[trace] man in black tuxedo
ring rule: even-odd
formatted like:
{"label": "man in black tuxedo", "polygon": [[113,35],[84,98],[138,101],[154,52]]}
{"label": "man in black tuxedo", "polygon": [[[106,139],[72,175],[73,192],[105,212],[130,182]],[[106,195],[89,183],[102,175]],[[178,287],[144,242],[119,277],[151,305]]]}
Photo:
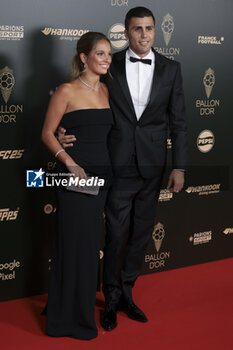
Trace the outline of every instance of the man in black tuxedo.
{"label": "man in black tuxedo", "polygon": [[106,306],[103,318],[103,325],[108,330],[115,328],[117,307],[125,310],[130,318],[143,322],[147,321],[145,314],[134,304],[132,296],[132,287],[140,273],[146,248],[154,226],[155,214],[162,176],[166,162],[167,136],[169,127],[172,143],[173,169],[169,177],[168,187],[171,191],[180,192],[184,182],[184,170],[186,166],[186,129],[184,99],[180,66],[178,62],[172,61],[157,53],[153,49],[155,20],[150,10],[142,7],[137,7],[132,9],[127,13],[125,21],[125,34],[129,41],[129,48],[115,54],[110,69],[113,80],[109,76],[107,82],[110,94],[110,103],[115,119],[115,125],[111,132],[109,140],[109,148],[115,177],[111,188],[109,192],[106,207],[106,237],[103,288],[106,300]]}
{"label": "man in black tuxedo", "polygon": [[166,161],[167,139],[169,129],[172,142],[172,149],[173,169],[168,180],[168,188],[174,192],[178,192],[182,189],[184,182],[184,172],[186,165],[186,129],[184,99],[180,63],[168,59],[154,51],[152,47],[154,42],[155,22],[152,12],[144,7],[135,7],[128,12],[125,19],[125,34],[129,41],[129,48],[114,54],[110,70],[111,74],[106,81],[110,95],[110,103],[115,120],[115,124],[110,134],[109,141],[109,147],[114,176],[112,186],[109,191],[106,207],[106,241],[104,259],[103,291],[106,299],[106,305],[102,321],[104,328],[109,331],[115,328],[117,324],[117,309],[124,310],[130,318],[142,322],[146,322],[148,317],[134,304],[132,296],[132,289],[136,280],[140,273],[146,248],[153,229],[161,181]]}

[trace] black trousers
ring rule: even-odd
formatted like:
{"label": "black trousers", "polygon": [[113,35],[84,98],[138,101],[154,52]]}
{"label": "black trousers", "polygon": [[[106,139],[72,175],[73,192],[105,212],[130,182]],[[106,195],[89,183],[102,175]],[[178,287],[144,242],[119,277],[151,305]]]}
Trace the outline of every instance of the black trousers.
{"label": "black trousers", "polygon": [[154,224],[157,204],[161,182],[161,178],[147,179],[142,178],[138,171],[133,171],[126,177],[119,178],[114,178],[113,182],[108,194],[105,211],[106,215],[106,238],[104,258],[103,291],[107,302],[118,302],[122,294],[128,300],[132,300],[132,288],[138,276],[140,275],[144,256],[148,243],[150,237],[152,233]]}

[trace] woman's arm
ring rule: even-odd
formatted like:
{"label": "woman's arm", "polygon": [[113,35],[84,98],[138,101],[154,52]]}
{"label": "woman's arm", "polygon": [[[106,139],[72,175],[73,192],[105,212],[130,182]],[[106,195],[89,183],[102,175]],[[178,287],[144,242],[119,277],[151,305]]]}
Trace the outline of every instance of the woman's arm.
{"label": "woman's arm", "polygon": [[[48,148],[54,155],[63,148],[57,140],[54,134],[63,116],[67,109],[69,102],[70,91],[71,87],[67,84],[62,84],[64,85],[59,86],[52,97],[49,104],[44,123],[42,131],[42,140]],[[63,163],[64,163],[68,170],[73,173],[81,179],[86,179],[86,175],[84,169],[79,166],[65,151],[63,151],[58,153],[57,158]]]}

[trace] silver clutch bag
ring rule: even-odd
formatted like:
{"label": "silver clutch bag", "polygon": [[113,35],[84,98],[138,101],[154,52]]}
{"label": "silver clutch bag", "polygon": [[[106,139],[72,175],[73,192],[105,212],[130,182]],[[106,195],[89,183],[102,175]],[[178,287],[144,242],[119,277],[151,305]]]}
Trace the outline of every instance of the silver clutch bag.
{"label": "silver clutch bag", "polygon": [[[79,185],[71,178],[73,177],[69,177],[68,184],[65,188],[70,191],[78,192],[97,196],[101,187],[104,185],[104,180],[92,175],[88,174],[87,175],[86,185]],[[102,183],[103,180],[103,185]]]}

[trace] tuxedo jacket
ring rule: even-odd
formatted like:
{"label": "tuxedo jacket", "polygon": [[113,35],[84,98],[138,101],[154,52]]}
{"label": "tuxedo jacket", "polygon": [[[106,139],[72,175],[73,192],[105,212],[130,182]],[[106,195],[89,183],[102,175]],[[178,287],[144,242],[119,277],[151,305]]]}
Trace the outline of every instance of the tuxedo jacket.
{"label": "tuxedo jacket", "polygon": [[172,143],[172,158],[173,168],[178,169],[186,169],[186,151],[187,153],[185,110],[184,97],[180,64],[165,57],[159,54],[153,50],[155,57],[155,66],[150,97],[149,102],[139,120],[137,120],[126,77],[125,58],[126,50],[114,54],[110,70],[111,74],[104,77],[109,90],[110,101],[115,123],[109,135],[109,149],[114,173],[118,176],[124,175],[124,169],[130,162],[135,153],[140,174],[144,178],[152,178],[162,175],[166,162],[167,144],[167,138],[170,130],[170,136]]}

